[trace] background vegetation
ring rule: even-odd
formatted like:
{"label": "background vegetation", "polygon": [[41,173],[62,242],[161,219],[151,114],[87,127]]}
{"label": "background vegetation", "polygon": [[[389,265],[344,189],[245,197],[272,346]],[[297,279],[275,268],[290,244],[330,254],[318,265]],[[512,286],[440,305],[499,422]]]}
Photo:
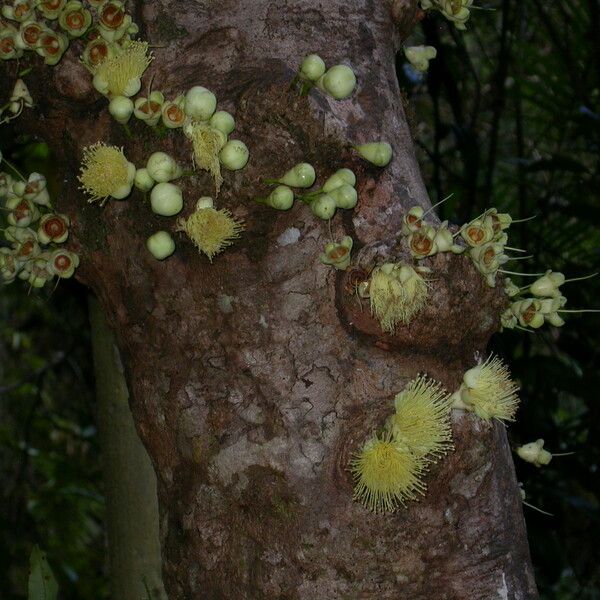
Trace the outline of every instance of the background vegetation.
{"label": "background vegetation", "polygon": [[[598,224],[600,175],[600,1],[588,0],[549,3],[542,0],[492,0],[483,6],[492,10],[474,10],[466,32],[458,32],[438,15],[427,16],[407,43],[436,45],[438,54],[425,77],[415,72],[398,56],[398,72],[425,176],[433,201],[454,194],[441,208],[442,218],[461,223],[493,205],[517,218],[538,215],[533,221],[510,228],[510,243],[535,255],[514,268],[536,273],[551,268],[575,277],[600,270]],[[0,289],[0,598],[8,600],[25,599],[29,555],[35,543],[47,551],[64,599],[97,600],[108,598],[100,457],[94,421],[94,392],[85,292],[74,283],[63,283],[53,292],[30,292],[18,284]],[[517,473],[531,503],[554,516],[547,516],[527,507],[525,511],[538,584],[544,600],[600,599],[600,570],[593,541],[600,538],[600,481],[598,477],[600,412],[596,399],[599,387],[600,317],[593,315],[571,315],[563,329],[548,328],[535,333],[503,332],[493,339],[494,350],[506,358],[523,389],[519,421],[508,429],[513,446],[543,437],[551,451],[576,451],[575,455],[556,459],[540,470],[517,459]],[[26,139],[2,137],[1,150],[29,171],[38,170],[51,177],[52,168],[43,146]],[[570,308],[598,307],[599,278],[564,286]]]}

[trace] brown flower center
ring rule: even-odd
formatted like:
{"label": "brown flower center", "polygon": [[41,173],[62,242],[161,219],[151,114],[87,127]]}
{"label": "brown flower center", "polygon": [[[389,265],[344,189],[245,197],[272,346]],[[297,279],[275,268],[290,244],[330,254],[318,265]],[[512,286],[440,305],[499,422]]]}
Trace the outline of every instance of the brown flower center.
{"label": "brown flower center", "polygon": [[53,239],[62,236],[66,232],[67,228],[66,223],[59,217],[53,217],[45,221],[43,229],[47,236]]}
{"label": "brown flower center", "polygon": [[24,3],[20,4],[15,8],[14,13],[15,17],[20,18],[27,13],[30,9],[30,5],[27,3]]}
{"label": "brown flower center", "polygon": [[421,233],[416,233],[411,236],[411,241],[410,245],[412,250],[417,254],[425,256],[429,254],[431,250],[433,245],[433,241],[425,235]]}
{"label": "brown flower center", "polygon": [[71,264],[71,259],[67,255],[61,254],[54,259],[54,267],[59,271],[65,271],[70,268]]}
{"label": "brown flower center", "polygon": [[329,254],[330,259],[336,261],[338,261],[345,257],[348,253],[348,248],[341,246],[337,246],[336,248],[332,250]]}
{"label": "brown flower center", "polygon": [[492,247],[488,247],[490,248],[487,248],[483,255],[483,260],[484,264],[489,265],[494,259],[496,255],[495,251]]}
{"label": "brown flower center", "polygon": [[59,9],[61,4],[61,0],[44,0],[46,1],[42,2],[42,6],[46,9],[50,11],[54,11]]}
{"label": "brown flower center", "polygon": [[4,54],[10,54],[14,49],[14,41],[11,37],[7,37],[1,40],[0,41],[0,51]]}
{"label": "brown flower center", "polygon": [[108,54],[108,48],[106,44],[102,42],[95,45],[90,49],[89,54],[89,59],[91,64],[95,66],[99,64],[104,61]]}
{"label": "brown flower center", "polygon": [[80,29],[84,26],[85,22],[84,16],[81,12],[77,11],[78,12],[73,12],[69,14],[66,18],[66,22],[68,27],[75,30]]}
{"label": "brown flower center", "polygon": [[118,7],[112,4],[109,4],[102,10],[100,19],[103,25],[110,29],[118,29],[123,22],[125,17],[125,13]]}
{"label": "brown flower center", "polygon": [[467,229],[467,235],[471,241],[475,243],[479,243],[484,240],[485,234],[484,230],[480,227],[471,227]]}
{"label": "brown flower center", "polygon": [[184,119],[184,114],[182,110],[176,105],[172,105],[167,109],[166,113],[169,120],[175,123],[178,123]]}
{"label": "brown flower center", "polygon": [[15,219],[19,221],[28,217],[31,211],[30,210],[29,205],[26,201],[22,201],[15,207],[13,211]]}
{"label": "brown flower center", "polygon": [[534,317],[537,311],[536,311],[535,307],[532,303],[522,315],[523,320],[527,323],[530,323],[531,321]]}
{"label": "brown flower center", "polygon": [[35,45],[37,42],[41,33],[41,27],[34,23],[29,25],[24,28],[22,36],[25,42],[29,45]]}
{"label": "brown flower center", "polygon": [[148,100],[141,105],[140,104],[139,110],[145,113],[150,115],[154,114],[160,110],[160,105],[157,103],[153,101],[148,101]]}
{"label": "brown flower center", "polygon": [[46,53],[50,55],[57,55],[60,49],[60,45],[57,38],[50,34],[46,34],[41,39],[41,43]]}

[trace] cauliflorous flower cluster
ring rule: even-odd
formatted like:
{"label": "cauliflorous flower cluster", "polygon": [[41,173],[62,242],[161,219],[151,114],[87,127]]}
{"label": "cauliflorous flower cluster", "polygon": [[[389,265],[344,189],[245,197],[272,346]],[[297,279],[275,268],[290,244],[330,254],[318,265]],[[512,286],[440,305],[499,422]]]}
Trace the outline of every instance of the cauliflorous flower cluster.
{"label": "cauliflorous flower cluster", "polygon": [[8,102],[0,107],[0,125],[8,122],[18,117],[25,107],[30,108],[33,106],[33,100],[27,86],[23,80],[19,78],[16,81],[10,98]]}
{"label": "cauliflorous flower cluster", "polygon": [[299,91],[301,95],[306,95],[314,86],[318,87],[321,91],[335,99],[340,100],[348,98],[352,93],[356,86],[356,77],[352,69],[346,65],[340,64],[327,69],[325,63],[319,55],[315,54],[309,54],[303,59],[296,77],[292,84],[300,83]]}
{"label": "cauliflorous flower cluster", "polygon": [[61,279],[70,278],[79,264],[79,256],[61,246],[68,238],[70,222],[66,215],[56,213],[52,210],[45,177],[38,173],[31,173],[27,181],[15,178],[7,172],[0,172],[0,203],[6,216],[6,226],[4,230],[4,242],[0,244],[0,276],[4,284],[11,283],[17,278],[27,281],[31,287],[40,288],[55,278]]}
{"label": "cauliflorous flower cluster", "polygon": [[[559,313],[597,312],[593,310],[568,310],[564,308],[568,299],[563,295],[560,287],[565,283],[582,280],[595,276],[595,274],[584,277],[568,279],[561,273],[548,270],[531,284],[520,287],[516,286],[510,278],[506,278],[504,289],[508,296],[515,299],[511,305],[501,316],[501,321],[503,328],[512,329],[516,327],[524,329],[537,329],[546,323],[559,328],[565,324]],[[532,295],[528,297],[519,297],[528,292]]]}
{"label": "cauliflorous flower cluster", "polygon": [[422,478],[429,466],[453,448],[450,420],[450,396],[439,383],[421,375],[407,384],[403,391],[396,395],[394,402],[395,412],[389,417],[381,434],[375,433],[352,458],[349,467],[355,479],[354,498],[373,512],[392,512],[400,505],[404,506],[408,500],[415,500],[427,490]]}
{"label": "cauliflorous flower cluster", "polygon": [[469,19],[470,15],[470,10],[474,0],[421,0],[421,7],[425,10],[438,10],[445,18],[454,23],[455,27],[460,30],[466,30],[466,23]]}

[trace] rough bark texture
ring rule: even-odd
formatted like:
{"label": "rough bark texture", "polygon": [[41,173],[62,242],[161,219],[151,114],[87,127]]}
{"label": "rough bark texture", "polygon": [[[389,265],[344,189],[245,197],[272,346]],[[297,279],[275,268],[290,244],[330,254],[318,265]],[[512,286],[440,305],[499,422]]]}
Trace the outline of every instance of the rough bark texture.
{"label": "rough bark texture", "polygon": [[[72,52],[55,71],[54,80],[36,89],[44,133],[61,155],[66,173],[63,204],[77,221],[76,238],[82,253],[81,279],[96,291],[117,334],[128,377],[135,420],[158,473],[165,584],[171,600],[182,599],[492,599],[536,598],[518,490],[504,428],[458,412],[453,415],[456,451],[430,471],[426,498],[393,515],[375,516],[351,500],[352,484],[347,468],[349,457],[390,412],[393,395],[423,370],[453,389],[497,327],[502,298],[485,286],[465,257],[440,257],[430,262],[436,277],[428,309],[395,337],[383,336],[365,307],[357,307],[350,275],[340,275],[319,263],[318,256],[328,239],[327,224],[314,218],[304,205],[281,214],[253,204],[251,198],[267,192],[258,179],[280,175],[299,160],[313,163],[321,181],[343,165],[357,171],[360,203],[353,213],[339,211],[332,223],[334,237],[353,235],[360,267],[369,270],[378,261],[405,255],[394,239],[404,209],[414,204],[429,205],[418,169],[394,71],[394,60],[402,35],[416,14],[415,1],[335,0],[182,2],[165,0],[138,3],[135,12],[143,37],[155,45],[154,88],[173,94],[201,84],[217,92],[220,107],[236,114],[236,136],[248,143],[252,155],[247,169],[227,176],[218,203],[247,222],[243,239],[210,264],[181,236],[174,257],[158,263],[144,249],[144,239],[155,230],[173,226],[173,221],[153,215],[136,192],[128,201],[89,207],[75,190],[77,165],[83,146],[103,139],[124,146],[129,159],[141,166],[152,151],[162,149],[188,161],[190,149],[177,132],[160,140],[140,122],[133,125],[134,140],[128,140],[107,114],[105,99],[98,99]],[[316,50],[329,65],[343,61],[353,65],[360,85],[350,100],[335,102],[316,92],[302,99],[287,90],[301,57]],[[383,171],[360,161],[348,149],[348,142],[364,142],[387,138],[394,146],[394,161]],[[185,183],[186,215],[198,197],[212,193],[210,180],[200,174]]]}

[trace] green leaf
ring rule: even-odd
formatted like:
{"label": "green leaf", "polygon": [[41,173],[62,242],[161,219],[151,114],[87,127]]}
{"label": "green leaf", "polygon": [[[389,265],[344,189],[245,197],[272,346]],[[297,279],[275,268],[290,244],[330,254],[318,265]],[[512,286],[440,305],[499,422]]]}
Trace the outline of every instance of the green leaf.
{"label": "green leaf", "polygon": [[58,586],[47,560],[45,552],[44,554],[37,545],[33,547],[30,557],[30,572],[28,586],[28,600],[56,600],[58,592]]}

